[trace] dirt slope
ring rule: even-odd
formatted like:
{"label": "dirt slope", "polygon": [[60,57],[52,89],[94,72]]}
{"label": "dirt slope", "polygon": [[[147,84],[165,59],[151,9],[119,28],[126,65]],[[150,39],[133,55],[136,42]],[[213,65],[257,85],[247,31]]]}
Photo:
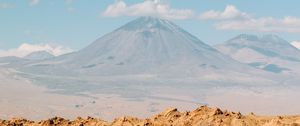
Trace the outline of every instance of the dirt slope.
{"label": "dirt slope", "polygon": [[243,115],[240,113],[225,111],[223,111],[217,108],[210,108],[206,106],[202,106],[193,111],[187,112],[179,112],[176,108],[172,108],[167,110],[166,111],[147,119],[140,119],[132,117],[123,117],[115,119],[113,122],[108,122],[100,119],[96,119],[91,117],[85,119],[81,118],[76,118],[78,119],[72,121],[58,117],[38,122],[22,119],[0,120],[0,125],[3,126],[65,126],[300,126],[300,116],[259,116],[252,113],[248,115]]}

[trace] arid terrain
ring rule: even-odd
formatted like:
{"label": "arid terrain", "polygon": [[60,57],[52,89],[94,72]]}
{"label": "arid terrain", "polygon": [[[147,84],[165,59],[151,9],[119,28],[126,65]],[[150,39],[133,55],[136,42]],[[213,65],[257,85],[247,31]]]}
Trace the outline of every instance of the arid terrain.
{"label": "arid terrain", "polygon": [[57,117],[52,118],[47,120],[38,121],[36,122],[24,119],[19,118],[15,118],[10,120],[0,120],[0,125],[3,126],[65,126],[125,126],[296,126],[300,125],[300,116],[261,116],[251,113],[247,115],[243,115],[239,112],[232,112],[225,110],[221,110],[218,108],[211,108],[207,106],[202,106],[193,111],[180,112],[175,108],[171,108],[161,113],[150,118],[145,119],[141,119],[127,116],[118,118],[111,122],[106,121],[99,119],[88,117],[84,119],[79,117],[74,120],[68,120],[63,118]]}

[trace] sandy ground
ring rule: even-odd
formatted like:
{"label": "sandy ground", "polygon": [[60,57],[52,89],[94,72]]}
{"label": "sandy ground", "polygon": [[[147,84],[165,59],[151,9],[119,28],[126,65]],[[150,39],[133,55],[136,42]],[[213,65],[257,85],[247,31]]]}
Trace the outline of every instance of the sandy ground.
{"label": "sandy ground", "polygon": [[261,115],[283,115],[300,114],[300,103],[298,99],[299,99],[300,95],[299,88],[294,87],[296,88],[292,89],[280,89],[262,92],[254,92],[247,90],[240,90],[242,89],[236,90],[229,90],[225,92],[224,91],[210,95],[206,97],[205,101],[207,101],[210,105],[219,107],[224,109],[228,109],[234,111],[239,111],[246,114],[247,113],[254,112]]}
{"label": "sandy ground", "polygon": [[189,103],[177,101],[160,100],[152,98],[147,98],[140,101],[123,98],[117,95],[97,94],[82,96],[66,95],[50,93],[48,89],[38,86],[34,85],[29,81],[19,76],[14,75],[8,70],[0,70],[0,107],[1,109],[0,114],[0,118],[5,119],[9,119],[15,117],[21,117],[33,120],[39,120],[44,119],[55,116],[66,117],[64,118],[74,119],[79,116],[84,117],[90,116],[97,117],[108,120],[112,120],[116,117],[120,117],[126,115],[130,115],[138,117],[145,117],[150,116],[162,110],[171,106],[177,107],[182,110],[195,109],[198,105],[194,103]]}

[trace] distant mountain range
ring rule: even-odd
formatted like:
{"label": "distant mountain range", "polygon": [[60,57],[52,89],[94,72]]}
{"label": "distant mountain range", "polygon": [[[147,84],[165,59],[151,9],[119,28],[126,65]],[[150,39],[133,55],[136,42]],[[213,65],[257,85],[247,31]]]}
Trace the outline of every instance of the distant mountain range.
{"label": "distant mountain range", "polygon": [[36,51],[38,52],[34,52],[29,54],[22,58],[25,58],[23,59],[38,60],[42,60],[54,58],[55,56],[46,51]]}
{"label": "distant mountain range", "polygon": [[250,69],[244,65],[224,55],[212,47],[204,43],[197,38],[190,34],[173,23],[167,20],[149,17],[141,17],[100,38],[87,47],[79,51],[42,62],[37,62],[26,66],[30,69],[37,66],[42,71],[51,67],[54,73],[56,68],[59,72],[64,69],[68,72],[71,68],[76,74],[77,72],[93,75],[127,75],[138,74],[169,75],[192,76],[199,76],[210,73],[219,73],[215,71],[243,71],[240,69]]}
{"label": "distant mountain range", "polygon": [[252,35],[242,34],[225,42],[221,44],[215,46],[219,51],[231,57],[236,60],[254,67],[265,70],[270,72],[279,73],[290,73],[299,72],[300,60],[300,51],[285,40],[275,35],[266,35],[258,36]]}

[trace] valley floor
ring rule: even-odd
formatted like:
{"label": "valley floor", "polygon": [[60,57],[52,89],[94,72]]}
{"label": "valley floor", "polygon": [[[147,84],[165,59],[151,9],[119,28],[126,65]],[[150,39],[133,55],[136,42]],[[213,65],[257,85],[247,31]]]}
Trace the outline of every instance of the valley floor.
{"label": "valley floor", "polygon": [[139,100],[135,99],[125,98],[118,95],[104,94],[93,94],[83,93],[80,95],[70,95],[55,93],[53,93],[48,89],[41,86],[34,85],[28,80],[14,74],[9,70],[5,70],[1,69],[0,72],[0,81],[1,79],[0,88],[0,118],[5,119],[9,119],[15,117],[22,117],[34,120],[38,120],[48,118],[54,116],[59,116],[74,119],[79,116],[86,116],[101,117],[107,120],[111,120],[116,117],[120,117],[126,115],[130,115],[140,117],[145,117],[151,115],[160,111],[164,108],[171,106],[177,106],[182,109],[191,109],[197,106],[198,104],[181,101],[176,101],[160,99],[148,98]]}

